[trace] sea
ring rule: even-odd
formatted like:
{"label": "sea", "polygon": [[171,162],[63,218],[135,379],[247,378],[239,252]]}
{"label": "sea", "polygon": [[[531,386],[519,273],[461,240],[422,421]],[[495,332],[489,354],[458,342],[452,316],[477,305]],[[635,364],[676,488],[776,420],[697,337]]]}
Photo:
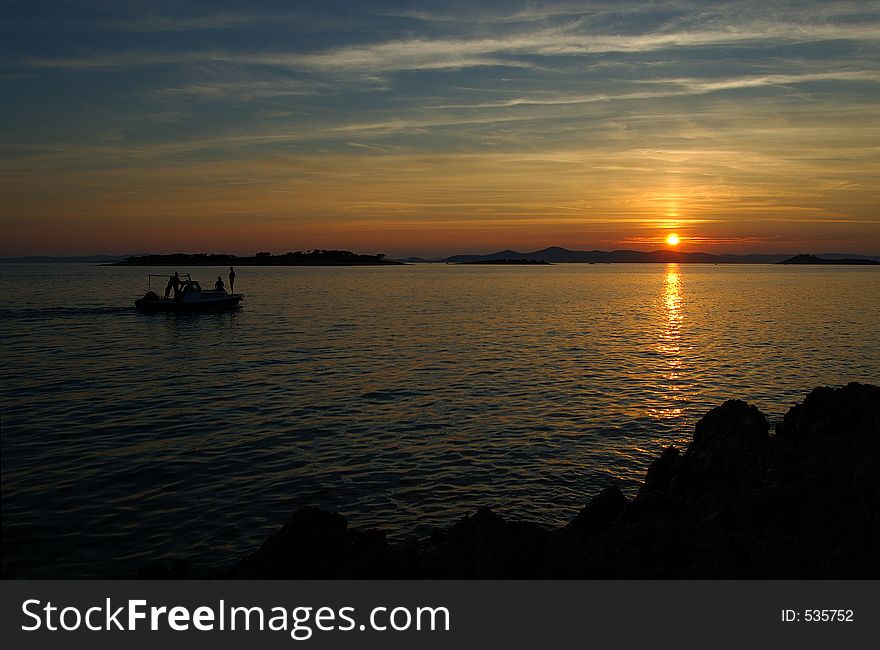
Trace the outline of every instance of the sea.
{"label": "sea", "polygon": [[2,569],[4,577],[83,578],[130,576],[143,567],[185,558],[194,572],[215,572],[253,550],[300,507],[312,504],[343,513],[352,526],[381,527],[393,541],[428,534],[486,506],[506,516],[556,527],[571,519],[593,495],[615,481],[634,495],[651,461],[668,445],[686,446],[701,415],[731,398],[748,400],[776,423],[815,386],[880,381],[880,268],[749,265],[578,264],[510,266],[424,264],[374,267],[237,267],[236,290],[246,296],[239,310],[212,314],[140,314],[132,303],[149,288],[163,290],[165,281],[146,276],[179,270],[210,286],[226,267],[158,268],[54,264],[0,266],[0,442],[2,446]]}

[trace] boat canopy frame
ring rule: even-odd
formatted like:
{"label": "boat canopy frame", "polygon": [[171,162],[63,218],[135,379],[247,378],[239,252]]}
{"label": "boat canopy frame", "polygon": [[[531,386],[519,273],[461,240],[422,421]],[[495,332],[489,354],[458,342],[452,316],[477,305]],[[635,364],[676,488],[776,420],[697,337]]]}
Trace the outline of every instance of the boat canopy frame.
{"label": "boat canopy frame", "polygon": [[[148,280],[148,292],[152,291],[151,284],[153,278],[164,278],[167,280],[173,277],[173,273],[169,275],[167,274],[147,274]],[[182,273],[177,272],[182,282],[186,282],[191,283],[196,282],[192,280],[190,273],[180,274]],[[186,280],[182,280],[185,276]]]}

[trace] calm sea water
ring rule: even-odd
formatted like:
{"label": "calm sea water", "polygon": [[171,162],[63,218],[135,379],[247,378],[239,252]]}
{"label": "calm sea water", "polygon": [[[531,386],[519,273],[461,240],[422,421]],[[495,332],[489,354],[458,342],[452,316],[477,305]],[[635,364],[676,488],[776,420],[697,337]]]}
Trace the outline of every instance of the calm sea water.
{"label": "calm sea water", "polygon": [[[345,513],[354,524],[380,525],[396,536],[447,524],[480,506],[550,525],[567,521],[594,494],[615,478],[635,490],[652,458],[666,445],[686,443],[699,416],[730,397],[748,399],[776,419],[813,387],[857,381],[880,382],[880,269],[758,266],[560,265],[547,267],[423,266],[375,268],[239,268],[236,288],[247,296],[240,311],[206,315],[140,314],[131,305],[146,290],[146,273],[170,270],[76,265],[2,265],[0,303],[3,570],[6,576],[111,576],[169,557],[188,557],[197,569],[222,564],[255,547],[298,507],[313,503]],[[207,283],[225,268],[192,268],[193,277]]]}

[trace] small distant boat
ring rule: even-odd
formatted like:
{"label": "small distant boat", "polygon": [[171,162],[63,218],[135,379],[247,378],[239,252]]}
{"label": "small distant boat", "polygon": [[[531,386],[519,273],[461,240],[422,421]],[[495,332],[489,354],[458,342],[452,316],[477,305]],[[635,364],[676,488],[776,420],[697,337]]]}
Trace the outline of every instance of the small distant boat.
{"label": "small distant boat", "polygon": [[184,312],[198,312],[217,311],[229,309],[236,307],[244,297],[243,294],[230,294],[224,289],[202,289],[199,282],[192,279],[188,273],[182,277],[173,297],[162,297],[153,291],[150,286],[152,278],[157,277],[168,278],[168,276],[151,274],[147,292],[142,298],[135,300],[135,307],[144,311],[157,312],[161,311]]}

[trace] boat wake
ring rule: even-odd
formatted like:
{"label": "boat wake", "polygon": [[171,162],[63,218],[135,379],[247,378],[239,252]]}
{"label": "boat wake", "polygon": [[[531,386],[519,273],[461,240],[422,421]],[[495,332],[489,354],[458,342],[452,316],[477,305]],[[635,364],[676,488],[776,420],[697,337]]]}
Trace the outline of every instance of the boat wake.
{"label": "boat wake", "polygon": [[60,307],[38,308],[0,308],[0,320],[12,320],[23,319],[36,320],[52,318],[74,318],[106,316],[116,316],[132,312],[131,307],[121,306],[94,306],[92,307]]}

